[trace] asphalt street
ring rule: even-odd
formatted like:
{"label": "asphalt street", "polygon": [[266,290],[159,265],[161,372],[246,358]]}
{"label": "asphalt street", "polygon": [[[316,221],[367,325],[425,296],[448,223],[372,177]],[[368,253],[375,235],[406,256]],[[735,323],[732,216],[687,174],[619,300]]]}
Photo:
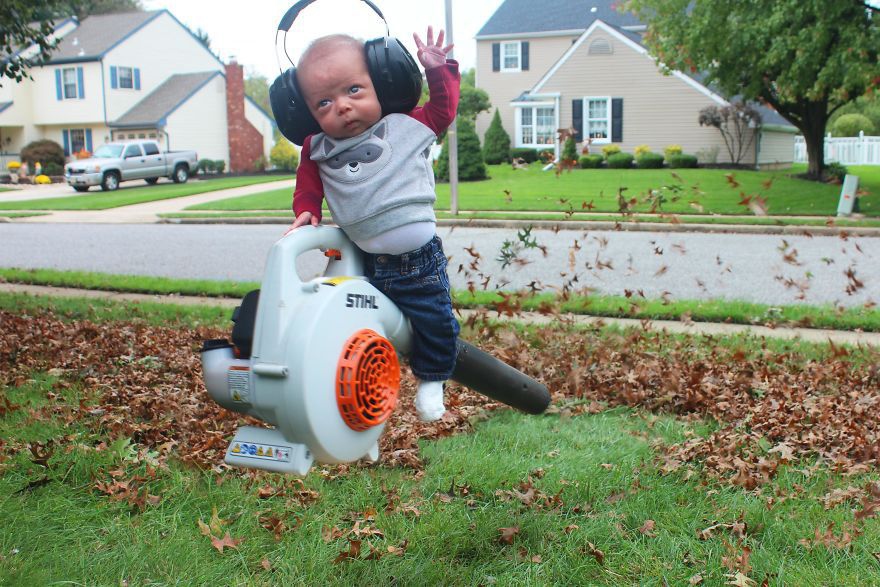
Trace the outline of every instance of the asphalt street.
{"label": "asphalt street", "polygon": [[[537,230],[517,236],[517,229],[454,227],[437,228],[450,258],[449,273],[453,287],[486,289],[591,290],[607,294],[684,299],[729,298],[769,304],[830,303],[851,307],[880,301],[880,238],[794,235],[623,232],[607,231]],[[0,223],[0,267],[47,268],[183,278],[260,281],[267,252],[286,227],[280,225],[58,224]],[[303,256],[297,266],[305,279],[320,271],[323,257],[316,254]],[[506,251],[509,262],[506,266],[499,260]]]}

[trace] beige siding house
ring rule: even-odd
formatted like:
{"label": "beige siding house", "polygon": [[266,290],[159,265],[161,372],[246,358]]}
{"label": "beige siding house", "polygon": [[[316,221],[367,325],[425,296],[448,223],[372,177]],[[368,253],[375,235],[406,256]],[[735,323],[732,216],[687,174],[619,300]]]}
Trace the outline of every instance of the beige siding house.
{"label": "beige siding house", "polygon": [[[708,88],[695,78],[677,71],[665,75],[640,41],[646,27],[631,14],[617,12],[610,0],[560,0],[546,10],[536,11],[529,0],[506,0],[477,34],[476,85],[487,92],[494,107],[477,118],[477,133],[483,136],[497,108],[514,147],[559,148],[556,129],[573,128],[580,144],[588,143],[592,152],[600,152],[601,147],[612,143],[631,154],[637,146],[646,145],[659,154],[669,145],[680,145],[685,153],[697,155],[702,163],[728,163],[732,161],[718,129],[698,125],[699,111],[708,106],[726,106],[730,100]],[[764,121],[741,163],[766,167],[791,165],[794,155],[795,127],[769,108],[757,106]]]}

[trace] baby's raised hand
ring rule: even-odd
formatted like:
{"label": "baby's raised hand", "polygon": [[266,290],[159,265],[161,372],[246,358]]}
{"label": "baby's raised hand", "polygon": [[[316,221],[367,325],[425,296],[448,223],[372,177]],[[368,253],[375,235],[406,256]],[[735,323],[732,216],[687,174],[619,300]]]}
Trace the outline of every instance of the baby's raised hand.
{"label": "baby's raised hand", "polygon": [[429,26],[427,30],[427,37],[425,44],[416,33],[412,34],[418,50],[417,53],[418,60],[426,70],[443,65],[446,63],[446,55],[452,50],[453,44],[443,47],[444,31],[440,30],[435,44],[433,36],[433,27]]}

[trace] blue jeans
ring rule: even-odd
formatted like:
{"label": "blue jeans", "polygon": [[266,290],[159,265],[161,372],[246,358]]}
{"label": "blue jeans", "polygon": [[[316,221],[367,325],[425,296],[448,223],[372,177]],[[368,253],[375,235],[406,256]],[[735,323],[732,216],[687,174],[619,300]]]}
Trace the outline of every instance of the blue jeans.
{"label": "blue jeans", "polygon": [[370,283],[394,302],[411,323],[413,334],[409,363],[414,375],[423,381],[444,381],[450,378],[454,369],[457,352],[456,342],[460,327],[453,313],[448,278],[446,270],[447,262],[440,238],[435,235],[433,239],[419,249],[398,255],[364,253],[365,273]]}

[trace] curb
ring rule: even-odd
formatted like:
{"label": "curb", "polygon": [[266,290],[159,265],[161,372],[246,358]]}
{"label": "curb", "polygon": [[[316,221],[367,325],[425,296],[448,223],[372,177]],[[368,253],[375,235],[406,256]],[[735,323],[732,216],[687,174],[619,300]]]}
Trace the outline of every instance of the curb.
{"label": "curb", "polygon": [[[692,335],[719,336],[734,336],[739,335],[820,343],[842,344],[880,348],[880,333],[868,332],[781,327],[776,329],[765,326],[705,322],[686,322],[667,320],[646,320],[626,318],[612,318],[573,314],[550,316],[536,312],[523,312],[514,317],[507,317],[500,314],[492,316],[490,311],[490,318],[502,322],[544,325],[553,323],[589,327],[615,326],[626,329],[634,328]],[[0,286],[1,293],[22,293],[37,296],[76,297],[125,302],[144,302],[163,303],[190,306],[215,306],[233,309],[241,303],[239,298],[218,298],[199,296],[144,294],[10,283],[2,282]],[[467,309],[456,311],[463,322],[482,311]]]}

